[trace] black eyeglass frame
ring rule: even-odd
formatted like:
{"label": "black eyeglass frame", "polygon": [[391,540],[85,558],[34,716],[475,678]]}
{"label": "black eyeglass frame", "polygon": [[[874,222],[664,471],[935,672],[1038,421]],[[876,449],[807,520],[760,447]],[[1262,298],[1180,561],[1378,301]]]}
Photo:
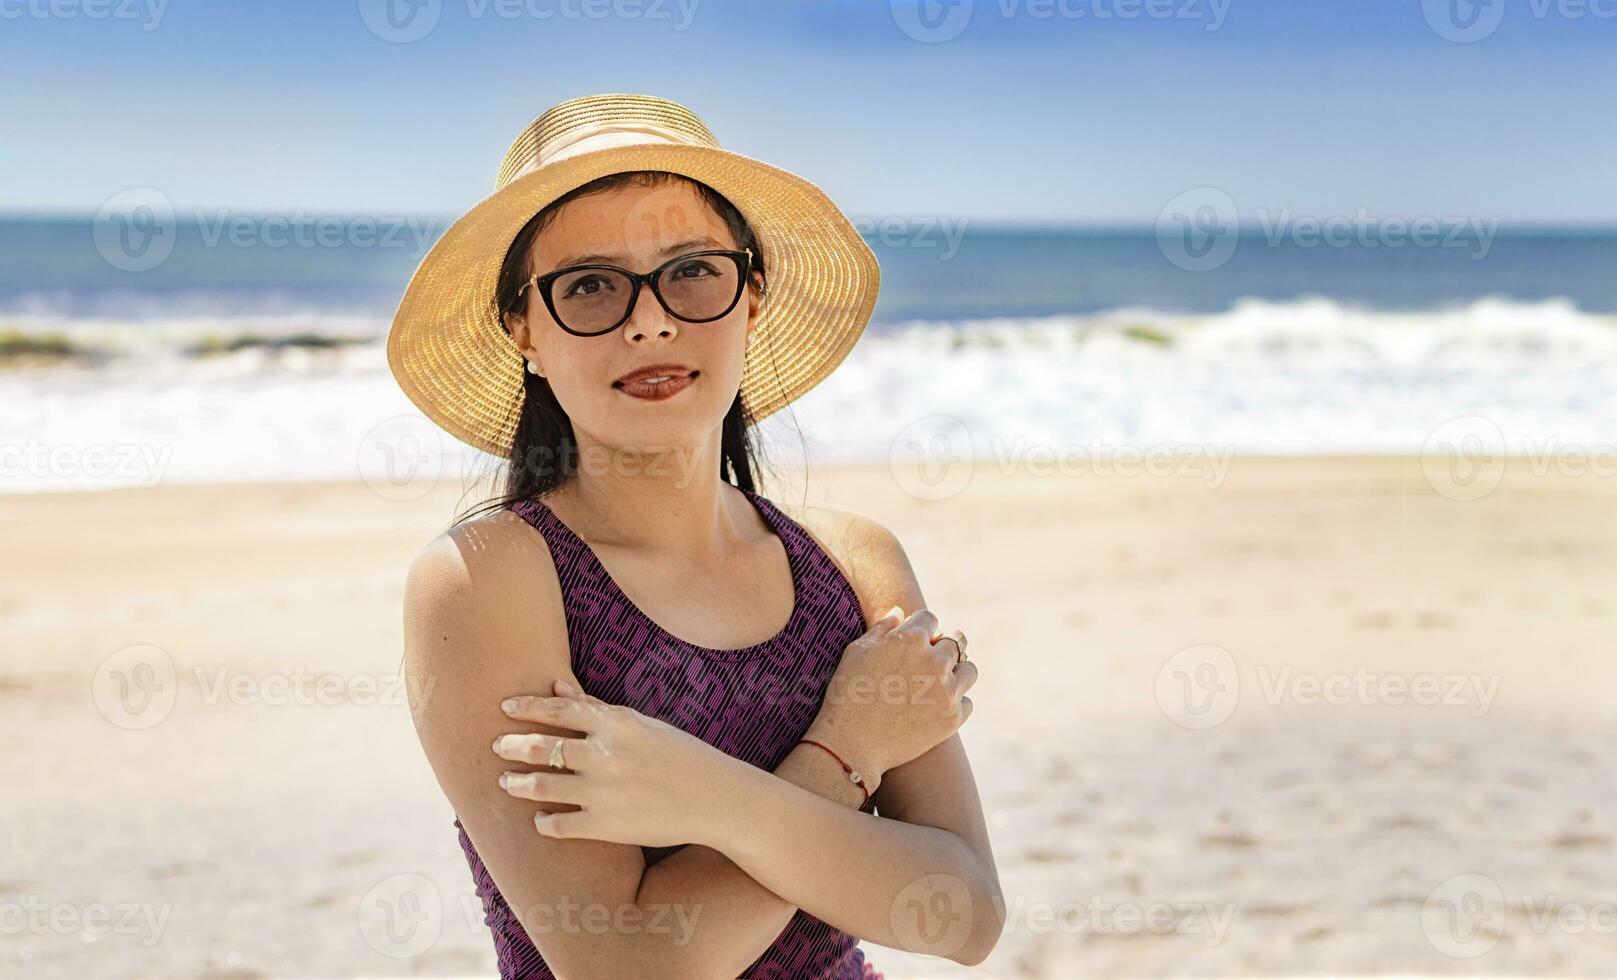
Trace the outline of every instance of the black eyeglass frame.
{"label": "black eyeglass frame", "polygon": [[[526,285],[536,287],[553,321],[567,333],[581,337],[602,336],[614,332],[631,318],[638,301],[642,285],[649,285],[658,302],[671,317],[686,323],[705,323],[720,319],[734,310],[747,284],[750,273],[752,248],[739,250],[716,249],[685,253],[671,258],[654,269],[642,274],[621,267],[605,264],[588,264],[568,267],[532,277]],[[630,298],[623,316],[610,327],[590,332],[579,331],[567,325],[556,310],[552,294],[552,285],[562,275],[593,269],[616,272],[631,281]],[[673,310],[661,293],[659,277],[674,264],[693,258],[722,255],[736,262],[739,273],[735,295],[722,312],[712,317],[693,319],[682,316]]]}

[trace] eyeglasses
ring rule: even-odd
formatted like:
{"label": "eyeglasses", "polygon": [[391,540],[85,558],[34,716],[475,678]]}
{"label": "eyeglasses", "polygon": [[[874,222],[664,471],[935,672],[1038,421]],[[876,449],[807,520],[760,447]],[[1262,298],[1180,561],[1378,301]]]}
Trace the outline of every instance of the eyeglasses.
{"label": "eyeglasses", "polygon": [[643,284],[649,284],[655,297],[668,314],[679,320],[692,323],[710,322],[726,316],[737,304],[750,269],[752,250],[708,250],[679,255],[643,275],[617,266],[598,264],[573,266],[533,277],[528,284],[536,287],[552,317],[562,329],[576,336],[598,336],[614,331],[631,317]]}

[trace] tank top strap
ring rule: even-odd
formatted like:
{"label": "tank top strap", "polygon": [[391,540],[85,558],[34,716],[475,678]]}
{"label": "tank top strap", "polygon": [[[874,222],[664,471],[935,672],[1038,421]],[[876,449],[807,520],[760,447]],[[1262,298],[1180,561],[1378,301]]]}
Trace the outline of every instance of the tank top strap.
{"label": "tank top strap", "polygon": [[752,491],[743,490],[769,525],[782,540],[795,573],[806,592],[818,594],[810,596],[809,603],[830,602],[838,605],[857,622],[861,632],[868,628],[857,594],[841,570],[815,538],[799,523],[762,495]]}
{"label": "tank top strap", "polygon": [[[547,532],[555,532],[557,537],[563,539],[573,539],[577,537],[552,513],[548,507],[536,498],[526,498],[509,503],[508,507],[541,530]],[[547,540],[552,535],[546,533]]]}
{"label": "tank top strap", "polygon": [[550,550],[564,595],[570,595],[577,584],[587,581],[597,583],[604,573],[590,548],[542,502],[534,497],[510,503],[508,507],[541,532]]}
{"label": "tank top strap", "polygon": [[767,498],[755,491],[738,488],[749,499],[764,521],[781,540],[794,569],[802,562],[817,565],[815,560],[819,549],[803,528],[789,517]]}

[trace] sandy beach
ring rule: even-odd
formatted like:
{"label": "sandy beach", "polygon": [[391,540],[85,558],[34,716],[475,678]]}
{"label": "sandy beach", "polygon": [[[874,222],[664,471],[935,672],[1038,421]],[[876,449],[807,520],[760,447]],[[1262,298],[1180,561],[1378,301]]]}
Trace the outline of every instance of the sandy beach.
{"label": "sandy beach", "polygon": [[[1435,479],[1418,457],[1235,457],[1216,467],[1195,459],[1171,475],[1003,473],[985,464],[942,500],[884,466],[838,466],[764,487],[786,509],[807,502],[861,512],[899,535],[941,620],[966,630],[982,672],[965,732],[1009,907],[1006,935],[977,969],[866,944],[867,958],[891,978],[1362,974],[1617,975],[1617,777],[1599,760],[1617,727],[1617,480],[1513,460],[1476,500]],[[0,597],[0,745],[8,784],[0,800],[0,976],[494,976],[494,954],[445,803],[418,747],[399,680],[401,583],[410,558],[468,500],[456,484],[397,501],[358,481],[135,489],[0,497],[8,560]]]}

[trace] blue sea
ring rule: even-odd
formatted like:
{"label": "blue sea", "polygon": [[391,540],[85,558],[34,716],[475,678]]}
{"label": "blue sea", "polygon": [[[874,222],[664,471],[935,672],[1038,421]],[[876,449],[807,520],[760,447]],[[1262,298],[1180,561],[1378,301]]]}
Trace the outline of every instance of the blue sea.
{"label": "blue sea", "polygon": [[[1412,312],[1448,309],[1492,298],[1526,303],[1561,299],[1586,313],[1617,313],[1617,229],[1500,228],[1485,238],[1475,229],[1444,229],[1437,244],[1301,244],[1292,235],[1272,244],[1264,228],[1245,228],[1225,263],[1204,272],[1175,266],[1154,229],[1014,229],[947,219],[909,219],[894,230],[863,222],[885,278],[873,326],[880,333],[917,320],[1048,317],[1128,308],[1203,314],[1229,311],[1244,301],[1286,302],[1321,298],[1352,309]],[[148,269],[119,268],[103,254],[93,219],[0,218],[0,316],[52,314],[65,320],[119,318],[133,325],[177,319],[306,315],[312,325],[334,316],[387,320],[414,267],[451,220],[440,216],[416,215],[355,219],[321,230],[332,218],[240,214],[225,211],[170,225],[167,258]],[[121,241],[112,247],[115,260],[133,247]],[[355,230],[360,219],[375,227],[366,234]]]}
{"label": "blue sea", "polygon": [[[870,328],[841,369],[766,427],[766,443],[809,461],[889,459],[919,433],[965,433],[950,450],[1013,465],[1030,451],[1081,456],[1158,449],[1181,451],[1418,453],[1458,417],[1508,451],[1608,446],[1617,430],[1617,229],[1455,227],[1420,244],[1386,235],[1325,241],[1253,226],[1203,244],[1177,238],[1174,228],[1006,228],[953,219],[861,222],[883,269],[882,293]],[[408,277],[450,220],[432,216],[349,218],[216,212],[152,223],[135,208],[112,222],[90,218],[0,218],[0,490],[198,480],[352,478],[375,431],[402,427],[436,441],[387,374],[381,341]],[[147,457],[119,472],[93,472],[85,461],[93,450]],[[447,467],[488,460],[442,437]]]}

